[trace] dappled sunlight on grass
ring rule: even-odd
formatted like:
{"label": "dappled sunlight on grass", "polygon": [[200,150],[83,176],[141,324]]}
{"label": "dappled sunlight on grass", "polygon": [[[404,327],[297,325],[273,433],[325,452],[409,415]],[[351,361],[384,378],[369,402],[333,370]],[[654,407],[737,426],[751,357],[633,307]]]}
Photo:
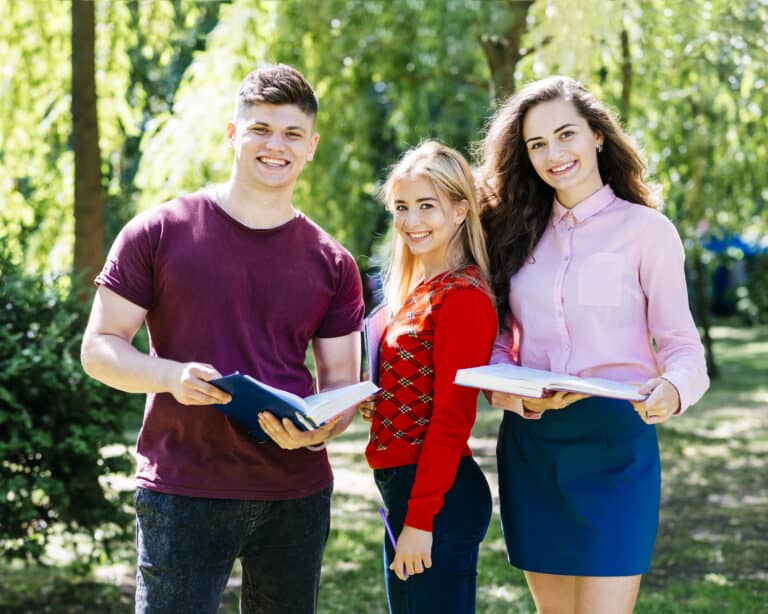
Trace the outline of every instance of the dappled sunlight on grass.
{"label": "dappled sunlight on grass", "polygon": [[[656,591],[662,590],[678,597],[681,611],[719,611],[710,601],[714,587],[728,599],[729,612],[759,612],[752,604],[736,608],[736,603],[765,603],[768,598],[768,476],[768,328],[736,329],[717,327],[714,332],[722,373],[703,400],[684,415],[659,428],[664,474],[661,522],[653,567],[643,584]],[[685,581],[699,586],[701,595],[679,594],[676,582]],[[737,597],[739,586],[744,594]]]}
{"label": "dappled sunlight on grass", "polygon": [[[660,529],[651,572],[645,577],[635,614],[751,614],[768,609],[768,512],[768,327],[745,329],[715,327],[714,332],[722,375],[700,403],[658,428],[664,470]],[[387,610],[381,556],[384,531],[378,512],[381,501],[364,457],[369,425],[357,417],[348,431],[328,445],[335,476],[331,533],[324,557],[319,614],[385,614]],[[61,535],[50,547],[48,569],[6,564],[0,575],[0,612],[132,612],[134,550],[132,542],[121,543],[114,563],[98,567],[91,578],[83,579],[65,567],[71,543],[88,549],[88,541],[77,535]],[[522,573],[509,565],[499,523],[495,447],[502,412],[489,407],[482,397],[470,445],[494,492],[494,515],[479,557],[478,614],[533,613],[534,609]],[[237,564],[219,614],[237,613],[241,573]],[[110,497],[134,489],[133,476],[111,475],[102,482]],[[120,445],[103,449],[103,453],[121,453]]]}

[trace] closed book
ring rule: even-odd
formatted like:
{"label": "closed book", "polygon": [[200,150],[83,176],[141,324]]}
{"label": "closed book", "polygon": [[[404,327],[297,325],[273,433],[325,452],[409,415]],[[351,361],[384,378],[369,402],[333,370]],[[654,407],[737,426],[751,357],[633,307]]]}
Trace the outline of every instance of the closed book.
{"label": "closed book", "polygon": [[233,396],[228,404],[214,404],[214,408],[222,412],[234,420],[244,425],[250,435],[259,442],[266,442],[270,438],[261,428],[258,421],[258,414],[262,411],[268,411],[280,419],[288,417],[301,431],[313,430],[378,391],[378,387],[369,381],[362,382],[323,392],[303,398],[295,394],[268,385],[250,376],[236,372],[208,382]]}
{"label": "closed book", "polygon": [[562,391],[580,393],[594,396],[639,401],[643,400],[648,396],[638,392],[639,386],[595,377],[581,377],[503,363],[491,365],[458,370],[454,382],[458,385],[486,390],[502,392],[524,397],[541,398],[548,392]]}
{"label": "closed book", "polygon": [[382,337],[390,318],[390,315],[386,303],[382,303],[373,309],[365,319],[363,333],[365,350],[368,368],[368,379],[377,384],[379,383],[380,349]]}

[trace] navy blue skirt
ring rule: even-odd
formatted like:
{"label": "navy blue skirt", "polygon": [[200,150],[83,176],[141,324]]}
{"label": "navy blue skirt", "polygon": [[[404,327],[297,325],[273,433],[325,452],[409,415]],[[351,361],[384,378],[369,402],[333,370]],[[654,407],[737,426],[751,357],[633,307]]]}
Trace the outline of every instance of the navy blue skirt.
{"label": "navy blue skirt", "polygon": [[497,449],[501,518],[510,563],[523,570],[542,573],[584,576],[625,576],[645,573],[649,568],[657,532],[661,482],[659,450],[655,427],[644,423],[627,401],[591,397],[572,404],[567,409],[546,411],[540,420],[526,420],[511,412],[505,412],[500,431]]}

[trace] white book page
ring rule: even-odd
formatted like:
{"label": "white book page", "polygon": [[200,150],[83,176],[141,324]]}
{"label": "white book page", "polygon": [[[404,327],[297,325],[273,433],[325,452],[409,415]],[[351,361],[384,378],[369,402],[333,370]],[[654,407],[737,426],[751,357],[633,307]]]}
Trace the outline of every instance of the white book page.
{"label": "white book page", "polygon": [[319,424],[325,422],[378,391],[379,387],[369,381],[359,383],[309,396],[304,399],[308,407],[306,413]]}
{"label": "white book page", "polygon": [[597,396],[639,401],[648,397],[637,392],[639,386],[614,381],[601,378],[578,378],[578,381],[568,382],[564,380],[559,380],[546,388],[550,390],[555,390],[576,391]]}
{"label": "white book page", "polygon": [[540,397],[544,390],[556,391],[560,390],[583,393],[598,396],[640,401],[646,397],[638,393],[636,385],[617,382],[601,378],[585,378],[503,363],[458,371],[455,382],[457,384],[492,390],[525,396]]}
{"label": "white book page", "polygon": [[515,369],[523,369],[523,374],[512,369],[513,365],[503,363],[480,367],[457,370],[455,384],[487,390],[493,390],[517,395],[537,398],[542,396],[545,382],[537,381],[533,378],[525,376],[525,372],[533,370],[515,367]]}

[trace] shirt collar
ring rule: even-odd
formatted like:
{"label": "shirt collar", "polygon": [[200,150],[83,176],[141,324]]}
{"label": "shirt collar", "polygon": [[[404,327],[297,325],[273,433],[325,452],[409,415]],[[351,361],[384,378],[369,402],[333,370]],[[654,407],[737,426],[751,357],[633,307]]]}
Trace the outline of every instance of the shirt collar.
{"label": "shirt collar", "polygon": [[565,207],[554,198],[551,221],[553,225],[558,223],[570,213],[571,213],[577,222],[581,222],[598,213],[614,201],[616,197],[610,185],[606,183],[602,188],[595,192],[571,209]]}

